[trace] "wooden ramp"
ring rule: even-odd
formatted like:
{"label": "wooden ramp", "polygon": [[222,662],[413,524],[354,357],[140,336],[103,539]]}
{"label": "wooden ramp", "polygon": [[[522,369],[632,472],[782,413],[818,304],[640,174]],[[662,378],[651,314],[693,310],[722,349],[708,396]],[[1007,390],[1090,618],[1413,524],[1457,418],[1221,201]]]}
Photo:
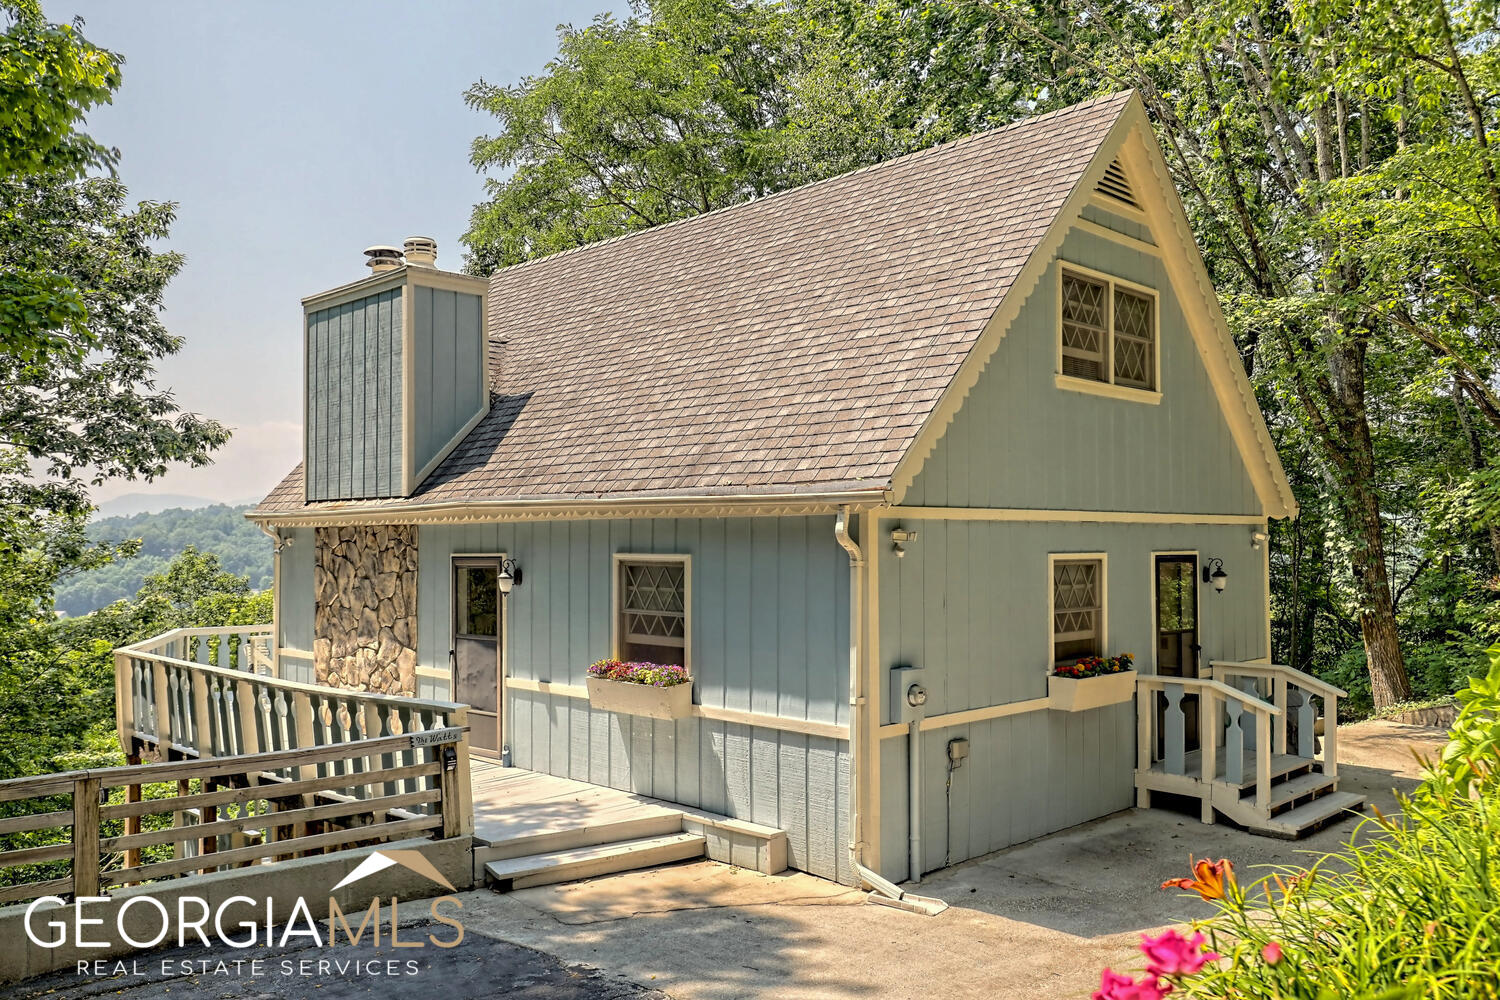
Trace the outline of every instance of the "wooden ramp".
{"label": "wooden ramp", "polygon": [[563,882],[705,856],[771,874],[786,869],[787,843],[782,831],[619,790],[517,768],[504,768],[493,760],[475,757],[471,764],[475,849],[475,879],[503,890]]}

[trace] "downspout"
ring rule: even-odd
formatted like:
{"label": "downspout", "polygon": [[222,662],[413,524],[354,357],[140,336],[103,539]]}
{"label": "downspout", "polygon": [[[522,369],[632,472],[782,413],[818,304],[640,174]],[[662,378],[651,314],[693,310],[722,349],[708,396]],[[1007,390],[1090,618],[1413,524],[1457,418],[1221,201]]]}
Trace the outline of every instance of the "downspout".
{"label": "downspout", "polygon": [[865,566],[864,554],[859,544],[853,541],[849,533],[851,507],[846,504],[840,506],[835,522],[835,537],[850,558],[850,668],[850,774],[852,793],[850,807],[850,859],[862,887],[871,889],[870,901],[933,916],[948,907],[944,901],[906,892],[861,863],[864,840],[859,802],[861,727],[870,723],[865,719],[867,703],[862,687],[862,642]]}

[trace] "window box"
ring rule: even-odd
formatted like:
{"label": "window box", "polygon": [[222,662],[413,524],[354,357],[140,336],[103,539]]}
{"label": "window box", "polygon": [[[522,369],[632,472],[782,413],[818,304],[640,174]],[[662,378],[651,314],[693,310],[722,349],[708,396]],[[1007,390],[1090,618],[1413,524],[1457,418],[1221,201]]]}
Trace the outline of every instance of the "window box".
{"label": "window box", "polygon": [[1048,709],[1071,712],[1080,712],[1130,701],[1135,697],[1135,682],[1137,673],[1134,669],[1119,672],[1082,678],[1072,678],[1048,674]]}
{"label": "window box", "polygon": [[591,676],[586,678],[589,704],[596,709],[667,720],[685,718],[692,714],[692,683],[686,683],[660,687],[638,683]]}

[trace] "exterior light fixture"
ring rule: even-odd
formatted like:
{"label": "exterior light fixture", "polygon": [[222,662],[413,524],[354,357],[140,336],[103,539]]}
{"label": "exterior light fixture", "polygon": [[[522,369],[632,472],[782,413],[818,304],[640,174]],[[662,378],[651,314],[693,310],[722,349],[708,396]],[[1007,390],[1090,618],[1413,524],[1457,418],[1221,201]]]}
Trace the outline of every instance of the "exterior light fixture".
{"label": "exterior light fixture", "polygon": [[1261,545],[1268,541],[1269,535],[1265,532],[1254,529],[1251,533],[1252,548],[1256,550],[1260,549]]}
{"label": "exterior light fixture", "polygon": [[917,540],[917,532],[913,530],[907,530],[896,526],[891,532],[894,553],[897,558],[902,558],[907,553],[903,543]]}
{"label": "exterior light fixture", "polygon": [[1212,584],[1216,592],[1223,593],[1226,587],[1228,575],[1223,568],[1223,560],[1212,557],[1204,567],[1202,573],[1203,582]]}
{"label": "exterior light fixture", "polygon": [[522,574],[521,569],[514,559],[507,558],[502,560],[499,574],[497,578],[497,587],[502,597],[510,594],[514,586],[519,586],[522,582]]}

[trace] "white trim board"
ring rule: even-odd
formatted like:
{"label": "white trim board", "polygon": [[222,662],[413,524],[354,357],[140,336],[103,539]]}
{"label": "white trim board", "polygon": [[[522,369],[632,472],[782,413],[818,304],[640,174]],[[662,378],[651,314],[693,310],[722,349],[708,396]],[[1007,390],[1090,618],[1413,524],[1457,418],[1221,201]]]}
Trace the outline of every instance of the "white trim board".
{"label": "white trim board", "polygon": [[880,517],[926,520],[989,521],[1052,523],[1107,523],[1205,525],[1245,525],[1264,526],[1266,517],[1256,514],[1172,513],[1062,509],[956,507],[909,506],[896,505],[875,510]]}

